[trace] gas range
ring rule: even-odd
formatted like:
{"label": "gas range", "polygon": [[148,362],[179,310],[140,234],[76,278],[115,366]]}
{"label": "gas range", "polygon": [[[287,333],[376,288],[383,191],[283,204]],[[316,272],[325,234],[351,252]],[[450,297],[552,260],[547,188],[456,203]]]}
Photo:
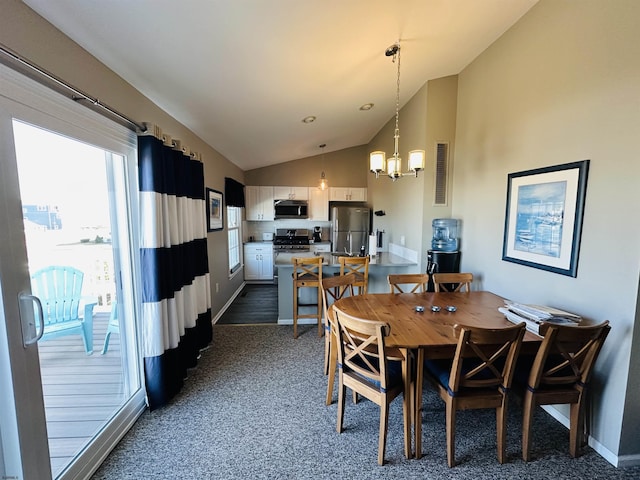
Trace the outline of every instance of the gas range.
{"label": "gas range", "polygon": [[309,251],[309,229],[277,229],[273,242],[274,252],[300,252]]}

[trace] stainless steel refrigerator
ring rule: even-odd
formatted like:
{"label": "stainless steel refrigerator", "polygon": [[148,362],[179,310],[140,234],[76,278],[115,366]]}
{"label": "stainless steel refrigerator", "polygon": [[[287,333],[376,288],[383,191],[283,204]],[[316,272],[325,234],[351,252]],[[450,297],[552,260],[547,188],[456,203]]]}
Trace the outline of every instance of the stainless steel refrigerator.
{"label": "stainless steel refrigerator", "polygon": [[361,246],[367,251],[368,245],[368,236],[370,232],[370,208],[359,206],[333,206],[331,210],[332,228],[332,249],[336,252],[341,252],[357,255],[361,252]]}

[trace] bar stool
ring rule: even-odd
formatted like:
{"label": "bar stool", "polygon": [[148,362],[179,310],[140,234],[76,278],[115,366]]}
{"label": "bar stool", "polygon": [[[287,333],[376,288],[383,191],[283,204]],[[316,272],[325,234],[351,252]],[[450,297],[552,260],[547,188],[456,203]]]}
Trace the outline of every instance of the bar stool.
{"label": "bar stool", "polygon": [[339,257],[340,271],[340,275],[354,274],[358,280],[352,284],[353,286],[358,288],[358,293],[359,295],[367,293],[368,284],[369,256],[363,257]]}
{"label": "bar stool", "polygon": [[[323,335],[322,322],[322,294],[321,285],[323,256],[304,258],[295,257],[291,260],[294,266],[293,275],[293,320],[294,338],[297,338],[297,323],[299,318],[316,318],[319,338]],[[300,304],[298,300],[299,288],[317,288],[317,302],[309,304]],[[299,306],[315,306],[317,309],[316,313],[310,314],[299,314],[298,310]]]}

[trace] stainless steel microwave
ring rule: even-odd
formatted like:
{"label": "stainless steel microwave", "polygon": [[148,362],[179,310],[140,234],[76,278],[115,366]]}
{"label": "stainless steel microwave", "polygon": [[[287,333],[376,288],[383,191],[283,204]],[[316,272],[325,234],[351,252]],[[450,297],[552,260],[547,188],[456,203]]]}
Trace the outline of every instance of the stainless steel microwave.
{"label": "stainless steel microwave", "polygon": [[308,219],[308,202],[304,200],[274,200],[274,215],[275,219]]}

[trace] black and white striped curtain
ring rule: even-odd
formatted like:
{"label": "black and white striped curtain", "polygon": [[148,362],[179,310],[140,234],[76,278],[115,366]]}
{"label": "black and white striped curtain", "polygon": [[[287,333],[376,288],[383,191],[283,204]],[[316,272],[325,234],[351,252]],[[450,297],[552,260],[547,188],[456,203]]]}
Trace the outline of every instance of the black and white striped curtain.
{"label": "black and white striped curtain", "polygon": [[140,202],[142,291],[141,335],[147,395],[150,409],[164,406],[182,387],[187,369],[196,365],[200,350],[212,341],[210,283],[207,250],[204,174],[202,163],[186,155],[181,151],[153,136],[140,136],[138,140]]}

